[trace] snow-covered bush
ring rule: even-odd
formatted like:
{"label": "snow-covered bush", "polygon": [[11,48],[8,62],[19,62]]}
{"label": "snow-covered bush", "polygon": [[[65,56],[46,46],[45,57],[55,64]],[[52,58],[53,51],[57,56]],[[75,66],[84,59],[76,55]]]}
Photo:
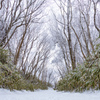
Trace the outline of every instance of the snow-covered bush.
{"label": "snow-covered bush", "polygon": [[83,91],[91,89],[100,89],[100,44],[98,44],[96,48],[96,50],[95,54],[92,55],[88,58],[87,59],[84,63],[84,64],[78,66],[75,70],[70,72],[67,74],[66,75],[64,78],[65,79],[60,80],[57,85],[57,89],[59,90],[72,91]]}
{"label": "snow-covered bush", "polygon": [[9,68],[7,64],[4,64],[0,63],[0,87],[3,88],[7,88],[11,90],[15,89],[18,90],[24,89],[27,90],[34,90],[33,85],[30,83],[29,83],[25,80],[24,79],[21,75],[16,69],[17,68],[12,67],[14,68],[10,67]]}
{"label": "snow-covered bush", "polygon": [[46,83],[41,81],[36,78],[32,78],[35,76],[32,76],[27,79],[25,74],[24,76],[23,74],[20,70],[19,72],[18,69],[12,64],[10,64],[10,63],[9,59],[10,60],[8,56],[8,51],[3,49],[0,49],[0,88],[7,88],[11,90],[16,89],[16,90],[20,90],[24,89],[25,90],[29,90],[33,91],[35,89],[47,89],[47,85]]}
{"label": "snow-covered bush", "polygon": [[71,91],[75,90],[76,91],[82,91],[92,89],[100,89],[100,64],[99,67],[86,68],[82,66],[81,67],[76,69],[76,70],[71,72],[67,75],[66,76],[64,79],[59,81],[57,87],[58,90],[62,90]]}
{"label": "snow-covered bush", "polygon": [[7,52],[8,54],[7,50],[3,50],[5,49],[0,48],[0,62],[4,64],[5,63],[7,63],[7,59],[8,57]]}

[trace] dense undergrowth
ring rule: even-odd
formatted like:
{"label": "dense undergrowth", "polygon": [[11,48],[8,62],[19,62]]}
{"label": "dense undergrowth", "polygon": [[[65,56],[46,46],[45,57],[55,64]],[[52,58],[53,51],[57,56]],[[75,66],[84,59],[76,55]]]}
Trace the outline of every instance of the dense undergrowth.
{"label": "dense undergrowth", "polygon": [[35,89],[47,89],[47,85],[46,83],[41,81],[42,80],[38,80],[37,78],[34,78],[34,80],[32,75],[31,77],[27,79],[25,76],[24,74],[23,76],[22,72],[19,72],[15,66],[9,63],[8,59],[7,50],[1,49],[0,50],[0,88],[4,88],[12,90],[14,89],[19,90],[24,90],[22,89],[27,90],[35,91],[33,90]]}
{"label": "dense undergrowth", "polygon": [[100,88],[100,44],[98,44],[96,48],[95,54],[94,54],[87,58],[85,62],[83,64],[79,65],[78,66],[75,70],[71,71],[68,73],[66,75],[63,79],[59,81],[57,85],[57,89],[61,91],[76,91],[80,92],[79,91],[81,92],[87,90],[92,90],[90,89],[95,90],[99,90]]}

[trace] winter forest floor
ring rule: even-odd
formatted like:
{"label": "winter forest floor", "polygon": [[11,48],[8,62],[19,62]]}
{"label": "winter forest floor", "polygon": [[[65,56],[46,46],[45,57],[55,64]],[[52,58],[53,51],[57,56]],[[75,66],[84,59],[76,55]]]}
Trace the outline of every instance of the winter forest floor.
{"label": "winter forest floor", "polygon": [[44,90],[37,90],[33,92],[27,91],[11,91],[11,92],[8,90],[4,89],[0,89],[0,100],[100,100],[100,91],[93,91],[95,92],[90,91],[82,93],[77,93],[71,92],[73,93],[67,92],[59,92],[52,89]]}

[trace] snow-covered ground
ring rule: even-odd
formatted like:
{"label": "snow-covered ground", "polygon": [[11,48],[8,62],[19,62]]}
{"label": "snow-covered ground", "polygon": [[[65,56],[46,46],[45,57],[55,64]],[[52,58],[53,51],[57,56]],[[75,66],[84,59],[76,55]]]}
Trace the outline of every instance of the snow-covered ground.
{"label": "snow-covered ground", "polygon": [[100,91],[91,92],[77,93],[71,92],[73,93],[67,92],[59,92],[52,90],[54,89],[44,90],[38,90],[34,92],[26,91],[14,91],[10,92],[9,90],[4,89],[0,89],[0,100],[100,100]]}

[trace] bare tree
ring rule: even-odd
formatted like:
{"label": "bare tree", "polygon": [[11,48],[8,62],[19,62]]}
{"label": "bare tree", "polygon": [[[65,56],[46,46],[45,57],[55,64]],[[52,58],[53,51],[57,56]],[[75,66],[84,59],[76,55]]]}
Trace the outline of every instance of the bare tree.
{"label": "bare tree", "polygon": [[[46,69],[46,65],[48,58],[50,50],[50,47],[48,42],[44,34],[45,34],[45,30],[43,30],[44,23],[43,22],[44,12],[43,12],[45,5],[46,0],[12,0],[14,1],[6,0],[2,0],[0,4],[1,4],[0,9],[0,16],[2,19],[0,22],[1,26],[3,22],[2,30],[4,30],[0,35],[3,38],[0,38],[0,44],[1,44],[3,48],[8,48],[12,58],[13,64],[17,66],[18,69],[24,73],[25,76],[26,74],[28,79],[32,74],[35,77],[33,78],[37,77],[41,80],[41,76]],[[2,13],[3,11],[3,15]]]}
{"label": "bare tree", "polygon": [[[54,0],[57,5],[59,9],[59,11],[57,15],[53,11],[54,18],[55,16],[54,26],[52,30],[53,30],[52,32],[55,39],[54,40],[56,44],[60,50],[59,49],[60,52],[56,60],[59,59],[59,60],[60,61],[56,61],[58,69],[59,74],[63,77],[63,70],[64,68],[65,69],[67,73],[72,69],[73,70],[76,68],[78,63],[82,63],[83,61],[87,59],[87,57],[88,57],[94,53],[95,53],[95,41],[99,32],[99,25],[97,21],[98,19],[99,13],[97,5],[99,4],[99,1],[95,2],[94,0],[59,0],[61,1]],[[60,64],[61,62],[62,64],[63,68],[62,68]],[[95,13],[92,13],[93,12]]]}
{"label": "bare tree", "polygon": [[[74,50],[72,42],[72,35],[70,25],[70,17],[71,9],[70,11],[71,5],[71,1],[70,0],[66,1],[62,0],[61,2],[60,0],[60,5],[57,4],[60,9],[61,15],[61,21],[59,21],[56,17],[56,21],[59,23],[56,23],[60,25],[60,30],[62,30],[60,34],[63,36],[60,36],[64,38],[62,39],[66,39],[65,40],[67,47],[64,45],[62,44],[64,43],[60,44],[60,45],[63,52],[65,62],[67,70],[69,69],[67,67],[71,65],[73,70],[76,68],[76,63],[75,58],[76,60]],[[69,62],[70,60],[70,65],[67,64],[67,62]],[[69,61],[67,60],[66,62],[66,59],[69,59]],[[65,46],[65,50],[64,48]],[[69,49],[66,49],[67,48]]]}
{"label": "bare tree", "polygon": [[98,11],[98,15],[97,12],[97,5],[100,4],[100,1],[98,0],[95,2],[95,0],[92,0],[94,7],[94,25],[99,34],[99,38],[100,36],[100,26],[97,25],[97,16],[96,18],[97,15],[100,16],[100,13]]}
{"label": "bare tree", "polygon": [[[38,0],[13,0],[12,2],[9,0],[5,1],[7,0],[2,0],[1,5],[2,8],[0,9],[1,11],[1,17],[5,24],[5,35],[4,35],[2,40],[1,43],[4,43],[3,46],[4,44],[3,48],[7,45],[13,36],[19,28],[29,23],[28,21],[30,20],[30,22],[36,22],[36,18],[38,18],[38,17],[41,13],[43,4],[44,4],[46,0],[40,0],[42,1]],[[3,11],[3,15],[2,13]],[[26,6],[23,6],[24,5]]]}

